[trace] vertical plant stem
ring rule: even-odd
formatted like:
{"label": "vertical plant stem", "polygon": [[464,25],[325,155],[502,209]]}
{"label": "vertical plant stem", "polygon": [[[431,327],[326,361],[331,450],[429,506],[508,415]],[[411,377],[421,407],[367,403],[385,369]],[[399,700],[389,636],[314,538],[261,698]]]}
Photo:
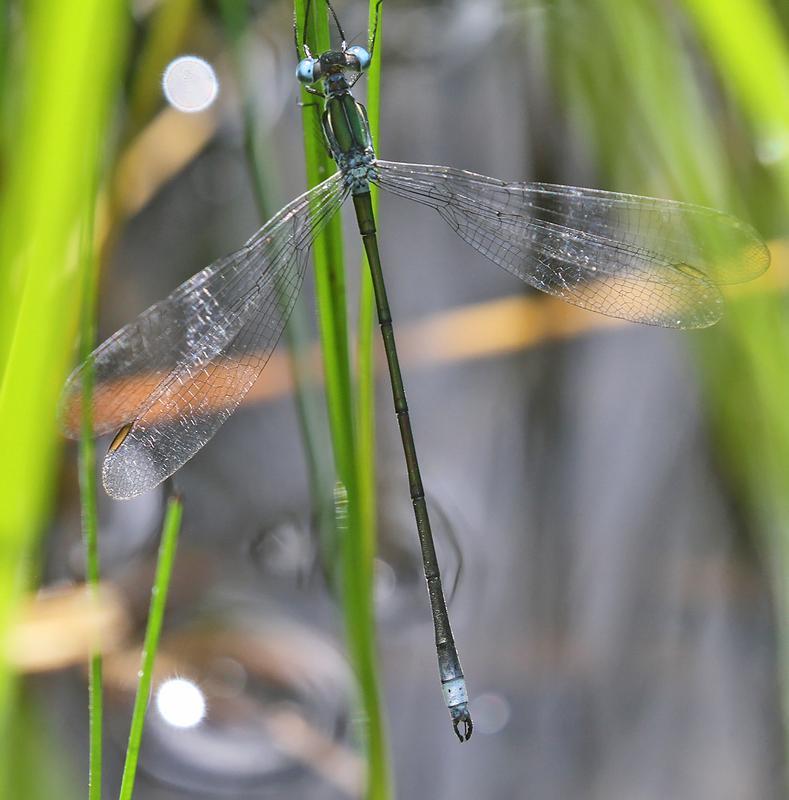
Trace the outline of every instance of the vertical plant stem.
{"label": "vertical plant stem", "polygon": [[[345,580],[355,581],[357,594],[364,599],[363,604],[346,608],[346,615],[357,638],[359,649],[357,667],[363,696],[371,723],[378,735],[371,736],[369,757],[371,777],[368,787],[370,797],[382,800],[392,796],[391,774],[382,712],[375,649],[374,604],[374,563],[377,533],[375,407],[375,375],[374,344],[376,309],[372,280],[367,258],[363,252],[361,262],[358,333],[357,338],[356,448],[359,526],[355,539],[343,542],[346,553]],[[372,62],[367,77],[367,110],[373,142],[379,146],[380,96],[383,6],[381,4]],[[376,23],[376,0],[369,0],[368,28],[371,32]],[[376,187],[371,187],[373,207],[377,212],[378,196]]]}
{"label": "vertical plant stem", "polygon": [[150,697],[154,664],[159,642],[182,516],[182,505],[179,497],[171,496],[168,503],[158,555],[156,573],[151,593],[151,599],[141,660],[141,666],[132,717],[120,792],[119,796],[120,800],[131,800],[133,792],[145,717]]}
{"label": "vertical plant stem", "polygon": [[[376,547],[377,512],[376,501],[376,472],[375,397],[375,376],[374,343],[376,306],[370,270],[366,255],[363,251],[361,260],[357,359],[358,367],[356,412],[357,416],[357,458],[359,469],[359,487],[361,530],[365,552],[364,559],[370,570],[368,577],[371,593],[373,579],[372,570]],[[378,12],[376,44],[367,78],[367,111],[373,142],[379,147],[380,113],[380,97],[383,3]],[[376,24],[376,0],[371,0],[368,25],[371,32]],[[374,214],[378,211],[378,188],[372,185],[371,192]]]}
{"label": "vertical plant stem", "polygon": [[[83,534],[86,554],[86,582],[93,602],[98,602],[98,588],[100,577],[100,563],[98,545],[98,524],[95,470],[96,456],[93,434],[93,406],[94,368],[90,355],[94,346],[96,331],[97,262],[94,249],[95,193],[93,191],[86,214],[81,247],[83,255],[83,290],[80,347],[80,360],[85,364],[82,381],[82,414],[79,450],[79,471]],[[98,643],[94,643],[89,665],[89,800],[102,800],[102,730],[103,708],[102,660]]]}
{"label": "vertical plant stem", "polygon": [[[348,329],[340,225],[337,217],[316,242],[313,250],[327,402],[337,478],[342,487],[343,525],[336,533],[340,560],[342,599],[349,650],[358,681],[366,725],[363,738],[368,760],[367,797],[382,800],[391,796],[387,747],[379,697],[375,647],[372,584],[372,550],[370,542],[374,534],[365,529],[359,483],[361,474],[353,402],[353,391],[348,342]],[[314,96],[302,91],[305,150],[308,183],[311,187],[325,178],[333,168],[320,133],[316,136]],[[313,53],[322,53],[331,47],[326,5],[319,1],[311,2],[309,19],[305,20],[306,0],[296,0],[295,7],[300,42],[306,23],[307,41]],[[359,380],[371,381],[372,358],[367,358],[365,365],[368,374]],[[365,441],[369,456],[369,437]],[[369,407],[365,421],[369,424]]]}
{"label": "vertical plant stem", "polygon": [[[325,375],[326,393],[336,468],[351,498],[350,505],[355,506],[354,436],[352,405],[351,373],[345,293],[345,276],[340,219],[338,215],[327,224],[313,245],[313,256],[320,332]],[[315,123],[315,115],[320,113],[317,99],[302,89],[304,139],[307,181],[309,187],[315,186],[335,170]],[[326,7],[317,0],[310,4],[310,18],[308,26],[308,41],[314,52],[320,52],[329,48],[330,39]],[[306,0],[296,0],[296,17],[301,29],[304,19]]]}
{"label": "vertical plant stem", "polygon": [[[285,338],[288,344],[296,407],[306,458],[312,509],[322,538],[329,536],[333,524],[332,481],[325,478],[332,473],[332,465],[324,453],[328,452],[328,433],[320,408],[320,400],[310,362],[310,339],[306,305],[303,294],[297,298],[285,328]],[[270,170],[265,170],[263,164],[270,161],[264,147],[265,135],[261,133],[245,68],[242,38],[248,26],[248,10],[244,5],[231,0],[221,0],[220,7],[225,29],[231,41],[235,71],[241,96],[246,163],[261,225],[274,213],[267,198],[272,194]]]}

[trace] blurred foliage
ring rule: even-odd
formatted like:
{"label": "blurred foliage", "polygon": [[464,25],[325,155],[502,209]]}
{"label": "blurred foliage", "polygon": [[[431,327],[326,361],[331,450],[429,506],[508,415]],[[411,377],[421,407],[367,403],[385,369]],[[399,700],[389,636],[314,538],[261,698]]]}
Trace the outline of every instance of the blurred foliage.
{"label": "blurred foliage", "polygon": [[[5,793],[1,796],[23,800],[48,800],[53,797],[62,800],[76,800],[80,796],[73,787],[78,784],[75,765],[67,761],[67,755],[58,749],[59,743],[48,718],[46,709],[39,707],[32,698],[30,692],[21,690],[14,705],[15,732],[9,743],[9,749],[4,752],[4,758],[13,766],[8,786],[13,788],[13,793]],[[47,767],[42,769],[42,762]]]}
{"label": "blurred foliage", "polygon": [[[81,273],[79,235],[95,205],[96,171],[105,154],[111,106],[117,97],[124,50],[126,15],[123,3],[79,0],[66,4],[30,2],[7,11],[5,30],[10,47],[4,49],[2,167],[3,190],[0,202],[0,296],[4,307],[0,319],[0,451],[3,456],[0,466],[0,631],[6,631],[31,574],[37,539],[48,519],[57,446],[56,405],[71,359],[80,301]],[[0,752],[7,752],[12,680],[3,661],[0,665]]]}
{"label": "blurred foliage", "polygon": [[182,503],[178,495],[171,495],[168,501],[158,552],[155,578],[152,586],[140,666],[120,791],[119,800],[132,800],[136,778],[144,726],[153,687],[153,671],[161,633],[180,531],[183,511]]}
{"label": "blurred foliage", "polygon": [[[544,15],[550,67],[579,140],[592,149],[590,160],[599,167],[599,186],[638,193],[668,196],[723,208],[752,221],[767,239],[789,234],[789,37],[787,8],[762,0],[678,0],[674,3],[558,0]],[[725,320],[709,332],[689,336],[702,368],[715,438],[734,493],[747,512],[752,534],[773,576],[783,656],[785,712],[789,713],[789,417],[786,413],[789,384],[789,320],[783,293],[753,293],[731,302]]]}
{"label": "blurred foliage", "polygon": [[[117,157],[104,158],[116,140],[130,143],[161,109],[160,74],[165,64],[188,45],[192,33],[214,7],[194,0],[164,0],[140,23],[125,86],[121,85],[130,15],[124,3],[81,0],[64,3],[3,3],[0,18],[0,304],[0,631],[6,631],[21,595],[37,569],[37,542],[50,517],[57,442],[54,410],[69,365],[80,304],[81,270],[87,268],[77,243],[96,206],[95,173],[103,167],[109,200],[107,251],[124,220],[117,194]],[[768,238],[789,233],[789,5],[765,0],[521,0],[513,5],[529,8],[524,38],[545,45],[546,65],[576,145],[596,171],[595,185],[707,203],[751,219]],[[789,710],[789,420],[784,409],[789,392],[789,319],[782,294],[751,293],[732,302],[726,320],[714,330],[689,337],[699,358],[719,457],[772,574],[781,631],[786,706]],[[371,569],[375,512],[371,294],[363,277],[358,383],[353,382],[339,226],[315,252],[327,392],[343,531],[342,582],[350,648],[361,682],[369,740],[372,796],[387,797],[389,778],[373,651]],[[54,796],[44,773],[33,775],[34,755],[47,747],[28,701],[14,706],[11,675],[0,663],[0,752],[19,754],[2,760],[27,798]],[[308,180],[314,185],[332,168],[315,133],[314,108],[304,108]],[[369,84],[368,107],[374,128],[378,123],[380,41]],[[325,8],[312,0],[314,49],[329,40]],[[12,708],[16,713],[14,751],[5,740]],[[110,123],[115,109],[126,110],[116,136]]]}

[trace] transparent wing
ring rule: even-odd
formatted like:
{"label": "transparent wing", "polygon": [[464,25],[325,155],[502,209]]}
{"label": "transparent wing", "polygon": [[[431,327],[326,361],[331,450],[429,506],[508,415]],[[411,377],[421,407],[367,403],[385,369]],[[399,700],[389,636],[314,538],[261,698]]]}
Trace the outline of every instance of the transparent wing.
{"label": "transparent wing", "polygon": [[[92,399],[96,434],[122,429],[104,460],[103,477],[107,493],[116,498],[133,497],[156,486],[191,458],[211,437],[236,407],[260,374],[280,336],[301,286],[311,243],[348,194],[338,173],[287,205],[236,252],[213,263],[110,337],[94,351],[95,387]],[[64,392],[62,422],[66,435],[78,437],[83,365],[70,376]]]}
{"label": "transparent wing", "polygon": [[434,208],[465,241],[499,266],[534,287],[580,307],[627,320],[673,328],[704,328],[717,322],[723,311],[723,300],[717,285],[751,280],[761,274],[769,265],[769,250],[750,226],[731,216],[706,208],[682,203],[597,190],[536,183],[510,183],[447,167],[376,161],[379,187]]}

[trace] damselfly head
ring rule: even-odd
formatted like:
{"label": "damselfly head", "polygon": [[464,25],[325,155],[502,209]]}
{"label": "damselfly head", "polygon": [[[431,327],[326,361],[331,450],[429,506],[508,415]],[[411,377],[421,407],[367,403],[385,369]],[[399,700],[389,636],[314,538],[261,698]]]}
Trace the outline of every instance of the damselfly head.
{"label": "damselfly head", "polygon": [[371,59],[369,52],[363,47],[356,44],[344,50],[338,51],[328,51],[317,58],[309,56],[299,62],[296,73],[297,78],[301,83],[310,84],[333,75],[339,75],[347,71],[360,73],[368,69]]}

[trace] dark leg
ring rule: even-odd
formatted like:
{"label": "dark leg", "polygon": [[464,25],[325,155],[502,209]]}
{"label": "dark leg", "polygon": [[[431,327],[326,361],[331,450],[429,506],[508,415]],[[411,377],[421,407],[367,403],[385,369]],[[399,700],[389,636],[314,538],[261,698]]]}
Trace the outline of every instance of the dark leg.
{"label": "dark leg", "polygon": [[343,29],[340,23],[333,7],[330,0],[325,0],[328,7],[334,20],[336,26],[341,38],[342,48],[344,51],[347,40]]}

